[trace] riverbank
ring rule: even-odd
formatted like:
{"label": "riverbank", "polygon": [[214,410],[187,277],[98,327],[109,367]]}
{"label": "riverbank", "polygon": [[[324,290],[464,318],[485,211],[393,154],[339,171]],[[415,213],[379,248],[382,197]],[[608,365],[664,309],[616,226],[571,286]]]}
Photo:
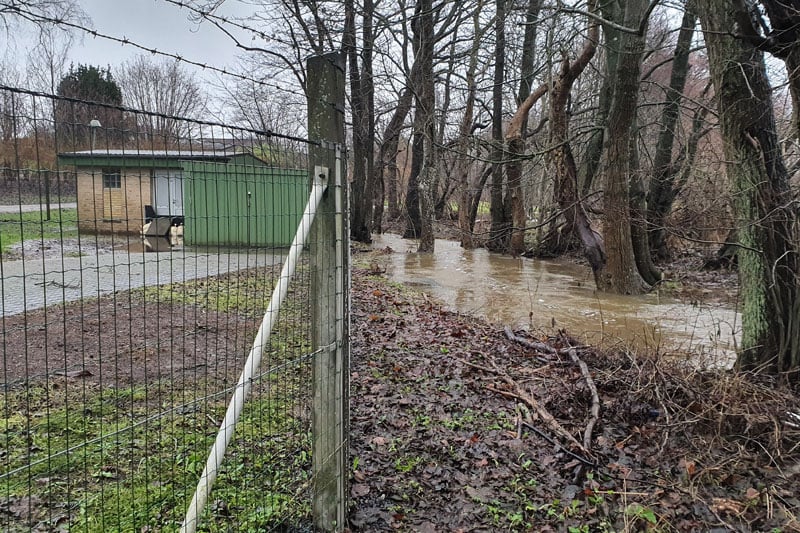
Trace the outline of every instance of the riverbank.
{"label": "riverbank", "polygon": [[800,422],[790,414],[800,412],[798,393],[775,388],[767,381],[727,371],[707,371],[656,356],[626,352],[601,352],[557,332],[537,339],[515,332],[534,347],[512,340],[499,328],[446,310],[426,296],[389,282],[369,253],[355,253],[353,280],[353,312],[351,458],[353,466],[351,528],[355,531],[627,531],[652,529],[664,531],[739,531],[764,530],[800,531],[800,502],[795,488],[800,481]]}
{"label": "riverbank", "polygon": [[740,319],[735,309],[736,273],[729,271],[705,271],[701,269],[703,259],[698,256],[685,256],[669,265],[665,281],[648,294],[636,296],[607,294],[596,290],[590,267],[573,257],[539,260],[491,253],[484,249],[464,250],[457,241],[437,239],[434,254],[418,254],[416,241],[403,239],[395,234],[373,235],[372,250],[385,252],[370,259],[393,281],[417,287],[445,304],[449,309],[482,318],[490,322],[525,330],[535,334],[561,328],[595,346],[613,349],[627,349],[637,352],[654,351],[678,358],[690,357],[700,366],[731,367],[740,335]]}

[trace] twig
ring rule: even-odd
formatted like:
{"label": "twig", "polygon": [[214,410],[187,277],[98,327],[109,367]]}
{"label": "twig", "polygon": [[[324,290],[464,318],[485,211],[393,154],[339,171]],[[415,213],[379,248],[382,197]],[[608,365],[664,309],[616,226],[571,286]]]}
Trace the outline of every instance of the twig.
{"label": "twig", "polygon": [[711,513],[716,517],[720,524],[721,524],[730,531],[735,531],[736,529],[728,522],[722,518],[713,505],[701,499],[702,502]]}
{"label": "twig", "polygon": [[533,342],[518,336],[514,334],[510,327],[506,326],[504,330],[507,338],[512,341],[520,344],[526,347],[537,351],[541,353],[553,354],[554,355],[558,353],[557,349],[545,343],[539,342]]}
{"label": "twig", "polygon": [[587,449],[553,417],[545,407],[541,405],[533,395],[526,391],[513,379],[504,372],[498,368],[494,362],[490,361],[492,367],[481,366],[462,359],[460,359],[464,364],[496,375],[503,379],[513,390],[511,391],[502,390],[488,385],[488,389],[501,395],[514,398],[522,401],[537,413],[537,414],[551,430],[566,440],[582,452],[591,456]]}
{"label": "twig", "polygon": [[638,492],[626,491],[604,490],[594,490],[593,493],[613,496],[619,496],[624,495],[631,496],[648,497],[652,497],[654,493],[648,492]]}
{"label": "twig", "polygon": [[561,445],[541,430],[528,422],[522,420],[521,425],[522,425],[533,431],[552,445],[556,446],[562,450],[567,454],[582,463],[593,468],[598,468],[598,464],[575,453]]}
{"label": "twig", "polygon": [[514,398],[522,401],[529,405],[552,431],[568,441],[571,444],[584,453],[591,455],[576,438],[571,434],[531,395],[521,390],[515,382],[509,378],[506,382],[518,389],[514,391],[505,391],[491,386],[487,386],[488,389],[501,395]]}
{"label": "twig", "polygon": [[600,401],[596,386],[585,362],[579,358],[575,349],[570,349],[568,353],[570,357],[580,368],[582,374],[591,393],[592,399],[592,406],[590,412],[591,415],[584,432],[583,445],[586,450],[590,450],[592,438],[593,429],[599,419]]}
{"label": "twig", "polygon": [[[671,416],[664,401],[659,385],[657,382],[654,389],[656,397],[658,400],[665,418],[665,423],[663,427],[664,435],[659,448],[659,453],[663,453],[664,448],[665,449],[670,436]],[[667,383],[667,381],[661,370],[660,366],[657,362],[654,366],[655,370],[660,378],[662,383]]]}

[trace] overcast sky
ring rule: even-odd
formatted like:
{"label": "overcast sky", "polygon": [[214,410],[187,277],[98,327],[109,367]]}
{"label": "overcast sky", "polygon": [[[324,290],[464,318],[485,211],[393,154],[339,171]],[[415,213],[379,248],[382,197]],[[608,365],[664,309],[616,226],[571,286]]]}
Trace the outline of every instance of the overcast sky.
{"label": "overcast sky", "polygon": [[[161,0],[78,0],[91,21],[88,25],[100,33],[129,40],[146,47],[177,55],[187,59],[221,68],[230,67],[236,64],[236,47],[230,38],[207,21],[199,24],[190,20],[191,11]],[[95,37],[81,30],[74,30],[75,42],[70,52],[70,62],[104,67],[110,65],[113,72],[121,63],[146,52],[129,45],[125,45],[100,37]],[[24,26],[17,28],[6,54],[12,56],[19,65],[24,64],[27,51],[35,41],[33,27],[28,24],[26,32]],[[245,15],[252,11],[252,6],[244,5],[236,0],[229,0],[221,7],[220,16]],[[210,77],[199,68],[184,64],[186,68],[202,77]],[[238,36],[244,38],[243,31],[239,31]],[[235,33],[235,28],[228,28]]]}
{"label": "overcast sky", "polygon": [[[91,18],[95,29],[100,32],[118,37],[125,37],[139,44],[165,52],[176,53],[188,59],[221,67],[229,66],[235,63],[236,48],[231,39],[207,22],[198,25],[189,20],[190,11],[160,0],[79,0],[85,11]],[[105,39],[87,35],[76,45],[71,54],[75,62],[97,65],[116,65],[143,52],[133,47],[111,42]],[[228,2],[226,14],[231,14],[237,7],[240,14],[244,12],[239,2]]]}

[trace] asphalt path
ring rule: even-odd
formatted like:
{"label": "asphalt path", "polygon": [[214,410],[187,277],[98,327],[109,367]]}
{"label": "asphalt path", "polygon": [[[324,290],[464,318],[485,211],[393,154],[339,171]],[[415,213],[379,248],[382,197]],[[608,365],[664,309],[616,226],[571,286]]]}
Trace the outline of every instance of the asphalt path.
{"label": "asphalt path", "polygon": [[154,286],[202,278],[249,268],[272,265],[281,262],[283,257],[280,253],[264,250],[252,250],[218,253],[190,250],[181,248],[162,252],[138,252],[123,250],[65,254],[57,257],[34,257],[9,261],[0,259],[0,294],[2,301],[0,316],[8,316],[57,304],[85,299],[146,286]]}
{"label": "asphalt path", "polygon": [[[24,212],[34,212],[46,210],[46,204],[25,204],[23,205],[0,205],[0,213],[5,214],[10,214]],[[77,203],[70,203],[50,204],[51,210],[62,209],[72,209],[77,208]]]}

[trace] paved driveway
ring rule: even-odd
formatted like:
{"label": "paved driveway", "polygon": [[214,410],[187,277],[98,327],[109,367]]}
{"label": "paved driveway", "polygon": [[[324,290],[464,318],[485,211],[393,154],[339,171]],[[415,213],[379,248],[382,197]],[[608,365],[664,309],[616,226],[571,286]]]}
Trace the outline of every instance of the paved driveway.
{"label": "paved driveway", "polygon": [[121,251],[101,252],[80,256],[41,257],[10,261],[0,260],[2,306],[0,316],[7,316],[60,303],[101,296],[117,291],[177,282],[216,275],[252,267],[274,265],[282,260],[282,255],[260,250],[246,253],[226,252],[221,254],[210,252],[178,249],[172,251],[152,253]]}
{"label": "paved driveway", "polygon": [[[46,209],[46,204],[38,205],[40,204],[26,204],[24,205],[0,205],[0,213],[8,214],[9,213],[32,212],[42,211]],[[64,209],[72,209],[77,208],[77,203],[61,203],[59,204],[50,204],[51,210]]]}

